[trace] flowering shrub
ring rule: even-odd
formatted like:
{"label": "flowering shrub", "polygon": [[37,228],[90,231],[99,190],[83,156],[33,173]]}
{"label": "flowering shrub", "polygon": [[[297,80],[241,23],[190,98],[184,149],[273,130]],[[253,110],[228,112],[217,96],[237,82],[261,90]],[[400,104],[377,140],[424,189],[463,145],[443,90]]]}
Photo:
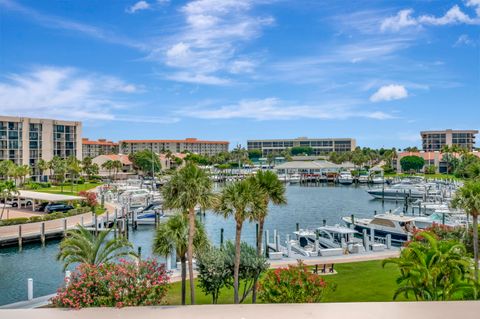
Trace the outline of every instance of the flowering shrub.
{"label": "flowering shrub", "polygon": [[98,205],[97,197],[96,193],[92,192],[82,191],[78,193],[80,194],[79,195],[85,198],[85,199],[82,204],[86,206],[91,207],[92,209]]}
{"label": "flowering shrub", "polygon": [[157,261],[153,260],[148,260],[140,261],[137,267],[137,262],[130,262],[123,260],[118,263],[107,263],[97,266],[85,264],[81,264],[72,275],[66,287],[58,290],[57,295],[51,299],[53,305],[57,307],[75,308],[79,309],[83,307],[100,307],[104,306],[113,307],[159,305],[164,303],[164,299],[168,289],[169,277],[163,264],[159,265]]}
{"label": "flowering shrub", "polygon": [[274,270],[268,272],[259,284],[259,297],[262,302],[269,303],[314,303],[321,302],[328,290],[334,290],[335,287],[331,284],[327,284],[322,277],[309,271],[307,266],[304,265],[302,261],[299,261],[297,266],[290,266],[287,268],[281,268]]}

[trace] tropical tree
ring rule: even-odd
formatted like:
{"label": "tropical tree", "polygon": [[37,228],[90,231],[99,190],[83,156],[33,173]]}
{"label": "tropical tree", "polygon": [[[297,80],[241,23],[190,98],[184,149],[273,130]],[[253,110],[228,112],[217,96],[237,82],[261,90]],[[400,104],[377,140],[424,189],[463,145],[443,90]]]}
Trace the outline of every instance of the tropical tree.
{"label": "tropical tree", "polygon": [[77,157],[71,156],[67,159],[66,163],[67,167],[67,171],[70,176],[71,186],[71,191],[73,194],[73,189],[77,176],[79,176],[82,170],[81,165],[81,161],[76,158]]}
{"label": "tropical tree", "polygon": [[40,178],[43,177],[45,170],[46,172],[49,168],[49,165],[47,161],[43,159],[39,159],[36,164],[36,168],[37,168],[40,174]]}
{"label": "tropical tree", "polygon": [[[182,305],[185,305],[186,301],[186,268],[188,245],[188,235],[189,231],[188,218],[185,214],[179,213],[169,218],[167,222],[160,224],[156,231],[153,246],[153,252],[161,256],[168,256],[175,250],[177,259],[179,259],[181,263],[181,272],[182,286],[181,295]],[[207,236],[203,225],[197,220],[195,220],[195,225],[196,229],[193,242],[194,254],[199,255],[198,253],[206,249],[209,245]]]}
{"label": "tropical tree", "polygon": [[99,169],[98,164],[94,163],[91,157],[84,157],[81,164],[82,170],[82,172],[87,176],[89,180],[93,177],[92,176],[96,175],[99,173]]}
{"label": "tropical tree", "polygon": [[25,183],[25,179],[30,173],[30,166],[28,165],[18,165],[20,166],[16,166],[16,171],[15,176],[19,178],[20,180],[20,186],[24,184]]}
{"label": "tropical tree", "polygon": [[257,210],[265,210],[265,194],[252,179],[247,179],[227,185],[222,191],[220,199],[217,207],[215,207],[216,212],[226,217],[233,217],[236,223],[235,242],[234,280],[234,301],[237,305],[239,302],[239,278],[241,234],[243,224],[245,220],[254,220]]}
{"label": "tropical tree", "polygon": [[231,277],[231,272],[227,264],[223,247],[218,247],[210,246],[197,256],[197,265],[198,275],[197,277],[199,286],[206,295],[212,295],[212,303],[217,304],[221,289],[229,284]]}
{"label": "tropical tree", "polygon": [[56,182],[61,184],[61,192],[63,192],[63,184],[65,180],[65,175],[67,172],[67,165],[66,161],[55,155],[49,163],[49,167],[53,172],[54,177]]}
{"label": "tropical tree", "polygon": [[480,181],[468,181],[456,192],[455,196],[452,201],[452,206],[455,208],[460,208],[464,209],[467,214],[472,216],[473,222],[473,240],[474,256],[475,280],[478,282],[479,244],[478,241],[478,217],[480,214]]}
{"label": "tropical tree", "polygon": [[[262,246],[263,232],[265,220],[268,214],[268,207],[269,203],[276,205],[283,205],[287,203],[285,192],[286,191],[284,183],[280,181],[275,173],[271,171],[265,171],[259,170],[252,178],[252,182],[255,183],[260,190],[264,197],[263,199],[264,203],[263,205],[255,210],[255,216],[252,218],[258,223],[257,246],[257,252],[260,256],[262,252]],[[252,302],[256,303],[256,284],[255,282],[252,298]]]}
{"label": "tropical tree", "polygon": [[112,172],[114,168],[114,161],[112,160],[107,160],[106,162],[102,163],[101,167],[106,170],[108,171],[108,175],[111,180],[112,178]]}
{"label": "tropical tree", "polygon": [[205,210],[213,206],[215,202],[215,197],[212,190],[213,186],[212,182],[209,178],[206,173],[193,163],[187,163],[184,167],[174,173],[169,182],[163,187],[162,192],[164,200],[164,209],[174,209],[178,210],[182,213],[188,214],[189,224],[189,229],[187,251],[190,285],[190,291],[191,303],[195,305],[195,296],[193,272],[193,260],[194,238],[196,230],[195,223],[195,208],[198,206]]}
{"label": "tropical tree", "polygon": [[400,275],[396,282],[400,285],[394,294],[394,299],[403,294],[407,299],[411,294],[416,300],[429,301],[445,301],[460,297],[463,299],[472,296],[476,299],[476,289],[471,276],[472,261],[468,256],[464,245],[456,240],[439,240],[430,232],[425,231],[416,235],[416,239],[409,244],[401,253],[399,258],[392,258],[383,261],[382,265],[390,264],[394,264],[398,266],[400,270]]}
{"label": "tropical tree", "polygon": [[141,170],[145,174],[152,174],[156,172],[160,172],[161,168],[161,164],[158,156],[152,151],[147,149],[147,150],[138,151],[138,152],[130,154],[129,158],[133,165],[136,170]]}
{"label": "tropical tree", "polygon": [[14,182],[9,180],[5,180],[7,181],[1,181],[0,184],[0,195],[3,201],[3,205],[2,210],[0,217],[0,221],[3,217],[3,215],[6,207],[7,199],[15,196],[19,194],[19,192]]}
{"label": "tropical tree", "polygon": [[119,172],[123,169],[123,165],[121,161],[119,160],[113,160],[112,163],[112,168],[114,175],[114,180],[118,179],[117,178],[118,172]]}
{"label": "tropical tree", "polygon": [[133,246],[129,241],[124,238],[119,238],[107,239],[111,229],[100,232],[97,236],[92,232],[80,225],[77,229],[70,230],[60,244],[60,250],[56,258],[64,263],[64,270],[70,265],[76,263],[95,265],[99,265],[105,263],[115,260],[121,257],[132,257],[136,258],[137,256],[133,250]]}
{"label": "tropical tree", "polygon": [[425,160],[421,157],[417,156],[404,156],[400,161],[401,166],[403,171],[406,172],[413,171],[417,171],[417,172],[423,168],[425,164]]}

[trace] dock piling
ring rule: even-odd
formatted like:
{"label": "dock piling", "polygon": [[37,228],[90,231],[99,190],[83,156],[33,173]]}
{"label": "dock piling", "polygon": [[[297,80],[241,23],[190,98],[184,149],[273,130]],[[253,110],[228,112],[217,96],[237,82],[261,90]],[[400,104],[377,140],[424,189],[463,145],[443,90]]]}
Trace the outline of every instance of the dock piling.
{"label": "dock piling", "polygon": [[65,217],[63,220],[63,233],[64,237],[66,236],[67,232],[67,220]]}
{"label": "dock piling", "polygon": [[224,237],[224,230],[225,229],[221,228],[220,233],[220,246],[223,247]]}
{"label": "dock piling", "polygon": [[288,234],[286,236],[286,240],[287,254],[288,258],[289,256],[290,258],[292,253],[291,248],[290,235]]}
{"label": "dock piling", "polygon": [[391,249],[391,234],[387,234],[386,237],[386,243],[387,249]]}
{"label": "dock piling", "polygon": [[363,245],[365,249],[365,251],[368,251],[369,249],[368,237],[367,230],[365,229],[362,230],[363,236]]}
{"label": "dock piling", "polygon": [[22,225],[19,225],[18,228],[18,244],[21,251],[22,248]]}
{"label": "dock piling", "polygon": [[43,221],[40,226],[40,237],[42,246],[46,245],[45,244],[45,224]]}
{"label": "dock piling", "polygon": [[28,278],[27,281],[27,300],[31,301],[33,298],[33,280],[32,278]]}

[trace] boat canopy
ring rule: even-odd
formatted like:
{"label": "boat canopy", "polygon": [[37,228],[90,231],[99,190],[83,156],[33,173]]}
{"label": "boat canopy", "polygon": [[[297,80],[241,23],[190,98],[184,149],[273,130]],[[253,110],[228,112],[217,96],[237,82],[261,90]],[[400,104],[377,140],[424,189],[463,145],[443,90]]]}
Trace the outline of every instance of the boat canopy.
{"label": "boat canopy", "polygon": [[346,234],[352,234],[359,233],[353,229],[347,228],[348,227],[334,226],[323,226],[318,228],[316,228],[320,231],[326,231],[331,233]]}

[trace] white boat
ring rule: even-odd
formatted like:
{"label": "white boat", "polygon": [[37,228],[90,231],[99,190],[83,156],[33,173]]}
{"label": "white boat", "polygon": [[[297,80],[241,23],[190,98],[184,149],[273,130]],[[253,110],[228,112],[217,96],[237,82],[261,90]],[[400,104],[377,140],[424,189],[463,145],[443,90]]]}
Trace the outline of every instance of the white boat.
{"label": "white boat", "polygon": [[288,180],[291,185],[292,184],[300,183],[301,178],[300,174],[293,174],[288,177]]}
{"label": "white boat", "polygon": [[158,219],[163,217],[162,205],[158,202],[154,202],[154,203],[147,205],[149,206],[137,208],[134,212],[134,220],[136,220],[138,224],[144,224],[151,225],[155,224],[155,216],[156,214]]}
{"label": "white boat", "polygon": [[351,185],[353,182],[353,177],[350,172],[345,171],[340,173],[338,177],[338,181],[340,184],[347,185]]}
{"label": "white boat", "polygon": [[359,246],[359,240],[355,238],[355,234],[359,234],[356,230],[343,226],[338,225],[332,226],[327,225],[317,228],[317,230],[319,245],[323,248],[337,248],[348,249],[349,252],[360,251],[357,247],[354,250],[354,246]]}
{"label": "white boat", "polygon": [[369,176],[367,175],[359,175],[358,180],[358,182],[364,184],[369,182]]}
{"label": "white boat", "polygon": [[411,216],[405,216],[402,214],[398,215],[393,213],[378,214],[373,218],[354,218],[353,222],[351,217],[343,217],[342,220],[349,226],[362,233],[366,228],[368,235],[373,228],[376,237],[384,237],[390,233],[392,241],[403,242],[408,240],[409,235],[411,235],[416,228],[415,221],[415,217]]}
{"label": "white boat", "polygon": [[379,176],[373,176],[371,180],[373,184],[383,184],[385,183],[385,179],[383,177]]}
{"label": "white boat", "polygon": [[315,243],[316,235],[315,231],[307,230],[300,229],[299,231],[295,231],[294,234],[296,237],[296,239],[290,241],[291,249],[295,252],[304,256],[310,257],[319,255],[318,250],[319,247],[315,247]]}

